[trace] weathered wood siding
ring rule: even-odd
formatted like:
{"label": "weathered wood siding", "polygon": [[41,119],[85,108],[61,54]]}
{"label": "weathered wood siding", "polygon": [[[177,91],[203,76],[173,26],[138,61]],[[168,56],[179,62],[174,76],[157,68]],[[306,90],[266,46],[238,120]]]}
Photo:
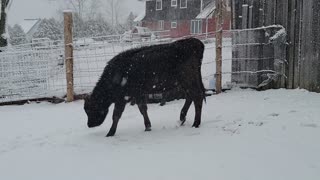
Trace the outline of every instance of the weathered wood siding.
{"label": "weathered wood siding", "polygon": [[[233,0],[232,3],[232,29],[246,29],[241,31],[233,31],[233,42],[232,81],[244,87],[252,87],[257,88],[267,81],[276,80],[276,83],[269,83],[273,87],[284,87],[284,79],[278,75],[284,73],[283,64],[277,60],[284,60],[285,53],[281,52],[285,50],[285,41],[281,44],[276,44],[279,42],[270,42],[270,38],[278,32],[282,27],[257,28],[259,27],[272,25],[276,23],[275,14],[275,9],[265,6],[265,2],[261,0]],[[276,74],[270,76],[272,70],[279,74]],[[273,6],[275,1],[272,0],[268,2]]]}
{"label": "weathered wood siding", "polygon": [[301,46],[300,44],[301,49],[300,56],[298,63],[301,66],[298,68],[299,78],[299,87],[307,89],[313,91],[320,92],[320,59],[319,55],[320,51],[320,19],[319,21],[320,13],[320,2],[317,0],[304,0],[302,7],[302,15],[301,19],[302,19],[301,29],[300,33],[301,33],[300,39]]}
{"label": "weathered wood siding", "polygon": [[[303,88],[312,91],[320,92],[320,59],[319,55],[320,51],[320,0],[232,0],[232,9],[233,17],[232,19],[233,29],[239,29],[252,28],[277,24],[286,28],[287,36],[287,45],[285,53],[286,63],[285,73],[287,78],[285,80],[285,87],[290,88]],[[239,78],[248,84],[252,84],[246,78],[239,76],[233,80],[238,80]],[[250,52],[250,47],[245,47],[241,53]],[[242,62],[234,62],[234,64],[241,64],[245,67],[246,61]],[[235,58],[239,55],[237,52],[233,52],[233,57]],[[255,36],[256,41],[262,37]],[[252,54],[246,54],[247,57],[252,57]],[[265,68],[263,64],[261,68]],[[267,54],[263,54],[264,57]],[[247,10],[244,8],[248,7]]]}

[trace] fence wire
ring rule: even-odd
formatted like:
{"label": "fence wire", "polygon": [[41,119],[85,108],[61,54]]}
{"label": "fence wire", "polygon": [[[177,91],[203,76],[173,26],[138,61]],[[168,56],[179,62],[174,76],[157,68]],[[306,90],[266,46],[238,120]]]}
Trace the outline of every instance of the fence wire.
{"label": "fence wire", "polygon": [[0,52],[0,102],[7,102],[46,97],[55,96],[63,96],[64,92],[63,84],[65,84],[63,76],[64,72],[64,48],[61,42],[53,42],[26,44],[7,48],[2,52]]}
{"label": "fence wire", "polygon": [[[66,81],[66,75],[64,51],[64,45],[62,41],[45,41],[11,47],[2,52],[0,58],[0,103],[33,99],[52,97],[65,97],[67,88]],[[267,85],[277,76],[284,76],[283,68],[286,64],[285,58],[281,55],[283,52],[274,49],[274,43],[270,41],[256,42],[252,39],[246,40],[242,39],[250,36],[237,36],[238,31],[233,30],[229,32],[225,30],[223,34],[222,67],[222,80],[223,88],[230,88],[230,84],[237,84],[251,86]],[[175,40],[165,35],[159,36],[155,39],[131,39],[131,41],[124,40],[119,34],[114,36],[106,36],[74,39],[73,47],[74,49],[74,90],[75,94],[85,94],[91,92],[102,73],[108,61],[117,54],[125,50],[138,47],[171,42]],[[191,35],[200,39],[204,42],[205,46],[204,56],[202,66],[202,75],[205,88],[213,90],[215,87],[215,76],[216,64],[215,59],[216,48],[214,36],[216,32],[210,32],[199,35]],[[268,53],[254,53],[254,50],[263,50],[267,49]]]}

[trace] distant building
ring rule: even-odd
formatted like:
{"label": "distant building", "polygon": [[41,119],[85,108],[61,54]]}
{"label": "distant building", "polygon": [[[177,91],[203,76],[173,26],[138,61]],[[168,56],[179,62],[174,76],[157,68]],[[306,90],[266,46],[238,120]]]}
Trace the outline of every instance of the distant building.
{"label": "distant building", "polygon": [[31,41],[33,37],[33,35],[37,30],[38,29],[41,22],[41,19],[24,19],[19,25],[21,26],[26,35],[26,38],[28,42],[32,42]]}
{"label": "distant building", "polygon": [[[170,31],[170,36],[173,38],[186,36],[191,35],[208,34],[212,33],[216,31],[215,26],[215,19],[214,15],[215,9],[215,0],[147,0],[145,14],[143,18],[136,18],[136,22],[140,22],[140,26],[147,27],[154,31],[159,31],[166,30]],[[230,25],[231,9],[229,5],[229,1],[226,1],[224,11],[224,20],[223,29],[230,29]]]}
{"label": "distant building", "polygon": [[137,26],[142,26],[142,21],[145,17],[146,13],[145,15],[146,12],[144,11],[138,15],[134,20],[134,25]]}

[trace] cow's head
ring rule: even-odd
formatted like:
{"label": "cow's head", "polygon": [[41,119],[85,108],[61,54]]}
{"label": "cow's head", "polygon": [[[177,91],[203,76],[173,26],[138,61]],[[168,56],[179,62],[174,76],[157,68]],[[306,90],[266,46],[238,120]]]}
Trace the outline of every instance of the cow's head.
{"label": "cow's head", "polygon": [[87,124],[89,128],[91,128],[99,126],[103,123],[108,113],[108,107],[104,106],[103,103],[99,102],[99,100],[94,100],[89,96],[85,98],[84,109],[88,117],[88,121]]}

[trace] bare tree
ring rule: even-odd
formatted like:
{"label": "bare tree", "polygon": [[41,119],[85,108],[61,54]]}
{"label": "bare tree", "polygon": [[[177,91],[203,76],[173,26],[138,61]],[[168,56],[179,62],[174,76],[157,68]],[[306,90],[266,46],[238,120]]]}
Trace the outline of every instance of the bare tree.
{"label": "bare tree", "polygon": [[0,0],[1,4],[0,2],[0,47],[2,47],[6,46],[8,42],[7,41],[7,37],[5,36],[6,30],[6,25],[7,21],[6,23],[7,17],[7,11],[9,7],[12,0]]}
{"label": "bare tree", "polygon": [[102,4],[100,0],[91,0],[91,2],[90,6],[88,10],[87,17],[90,21],[90,19],[95,19],[101,15],[100,8],[101,6],[102,8]]}
{"label": "bare tree", "polygon": [[122,10],[123,0],[109,0],[105,1],[107,2],[107,12],[110,16],[111,20],[111,24],[113,28],[114,27],[118,25],[119,25],[119,19],[121,18],[123,10],[122,12]]}
{"label": "bare tree", "polygon": [[100,11],[101,5],[102,7],[101,0],[69,0],[69,4],[70,4],[72,9],[76,12],[78,18],[82,19],[83,20],[93,19],[98,16],[101,12]]}
{"label": "bare tree", "polygon": [[79,17],[82,18],[83,18],[83,15],[85,4],[88,0],[70,0],[70,3],[75,11],[77,12]]}

